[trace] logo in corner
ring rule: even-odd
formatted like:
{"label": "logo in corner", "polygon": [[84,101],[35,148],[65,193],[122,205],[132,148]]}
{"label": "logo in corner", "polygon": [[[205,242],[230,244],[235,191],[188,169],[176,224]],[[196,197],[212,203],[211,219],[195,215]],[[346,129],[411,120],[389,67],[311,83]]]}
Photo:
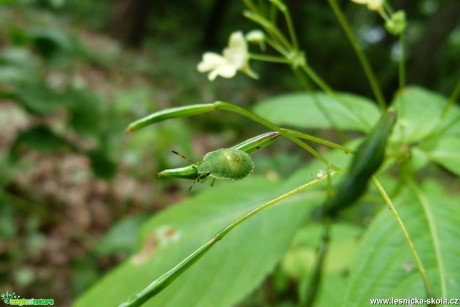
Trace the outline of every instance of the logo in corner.
{"label": "logo in corner", "polygon": [[11,293],[7,291],[6,293],[1,293],[1,298],[5,304],[10,304],[11,299],[17,299],[21,297],[14,292]]}
{"label": "logo in corner", "polygon": [[0,296],[4,304],[9,305],[23,306],[30,305],[54,305],[54,299],[36,299],[32,298],[28,299],[20,298],[22,297],[14,292],[8,292],[8,291],[5,293],[1,293]]}

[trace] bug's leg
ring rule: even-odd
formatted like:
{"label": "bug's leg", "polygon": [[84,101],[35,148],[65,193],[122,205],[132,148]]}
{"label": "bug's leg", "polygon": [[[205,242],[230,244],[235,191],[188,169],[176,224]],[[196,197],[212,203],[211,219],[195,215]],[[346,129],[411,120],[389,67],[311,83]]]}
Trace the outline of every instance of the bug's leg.
{"label": "bug's leg", "polygon": [[197,177],[192,183],[188,189],[188,191],[192,191],[191,190],[195,184],[201,177],[201,175]]}
{"label": "bug's leg", "polygon": [[209,175],[209,171],[208,173],[203,173],[198,176],[193,182],[189,188],[188,191],[190,191],[192,189],[196,182],[200,181],[201,179],[206,180],[208,175]]}
{"label": "bug's leg", "polygon": [[185,160],[192,163],[193,164],[197,164],[197,162],[195,162],[190,159],[184,155],[180,153],[179,153],[176,151],[172,150],[171,152],[179,156]]}
{"label": "bug's leg", "polygon": [[212,178],[210,186],[213,187],[215,182],[215,178]]}

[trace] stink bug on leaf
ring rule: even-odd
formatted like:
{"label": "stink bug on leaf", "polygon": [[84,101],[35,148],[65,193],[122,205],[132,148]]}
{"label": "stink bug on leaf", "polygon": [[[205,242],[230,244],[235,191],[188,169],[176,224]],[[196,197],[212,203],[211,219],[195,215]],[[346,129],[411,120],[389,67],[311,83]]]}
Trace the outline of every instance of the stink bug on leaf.
{"label": "stink bug on leaf", "polygon": [[226,148],[213,151],[205,155],[201,162],[194,162],[183,155],[174,151],[172,152],[180,156],[184,159],[192,163],[191,165],[184,167],[172,169],[167,169],[158,173],[159,177],[165,177],[189,179],[195,180],[190,189],[196,181],[205,181],[209,176],[213,179],[211,183],[212,185],[216,179],[229,179],[236,180],[244,178],[252,172],[254,165],[250,155],[269,145],[281,135],[277,132],[269,132],[254,137],[236,145],[230,148]]}
{"label": "stink bug on leaf", "polygon": [[[239,180],[249,175],[254,170],[254,164],[249,154],[241,150],[230,148],[223,148],[208,153],[204,156],[202,161],[197,163],[192,161],[183,155],[175,151],[172,152],[193,163],[192,167],[195,171],[196,177],[189,189],[190,190],[197,181],[203,182],[209,178],[212,178],[211,185],[212,187],[216,179],[222,179]],[[167,175],[160,171],[159,176]]]}

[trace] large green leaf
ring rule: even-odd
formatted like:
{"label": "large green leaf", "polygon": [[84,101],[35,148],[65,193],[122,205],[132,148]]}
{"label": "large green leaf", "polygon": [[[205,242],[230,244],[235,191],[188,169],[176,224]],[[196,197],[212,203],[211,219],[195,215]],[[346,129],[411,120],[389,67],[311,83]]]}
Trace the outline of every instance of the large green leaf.
{"label": "large green leaf", "polygon": [[[434,133],[438,130],[442,130],[447,124],[451,123],[454,118],[460,116],[460,112],[457,107],[453,107],[447,115],[442,116],[448,102],[446,98],[438,94],[419,87],[408,87],[401,92],[395,99],[393,105],[397,110],[398,116],[398,120],[394,129],[394,138],[407,144],[417,142]],[[445,132],[451,134],[458,133],[458,127],[452,126]]]}
{"label": "large green leaf", "polygon": [[[425,267],[435,298],[456,298],[460,292],[460,227],[460,219],[459,192],[455,195],[449,194],[436,183],[430,182],[423,185],[416,194],[412,191],[407,191],[395,202],[395,206],[403,220]],[[426,293],[419,273],[400,229],[397,225],[391,212],[385,207],[370,225],[361,243],[361,247],[349,280],[345,306],[369,306],[371,298],[426,298]]]}
{"label": "large green leaf", "polygon": [[95,248],[94,252],[99,255],[106,255],[111,254],[120,253],[124,255],[129,255],[133,254],[137,247],[136,241],[132,237],[136,237],[139,232],[142,223],[146,221],[147,217],[146,215],[137,215],[131,216],[122,219],[112,226]]}
{"label": "large green leaf", "polygon": [[[322,270],[321,283],[316,299],[315,306],[340,306],[346,289],[346,275],[352,262],[355,257],[358,243],[358,239],[363,230],[350,223],[341,223],[331,225],[327,256]],[[283,258],[281,263],[281,267],[284,273],[291,278],[300,281],[299,290],[300,301],[305,302],[314,272],[315,268],[318,249],[324,230],[324,225],[310,223],[299,230],[294,237],[292,245]],[[305,303],[299,305],[304,307]]]}
{"label": "large green leaf", "polygon": [[460,176],[460,137],[453,137],[445,136],[447,137],[440,138],[432,150],[428,154],[430,159],[438,163],[450,171]]}
{"label": "large green leaf", "polygon": [[[167,271],[209,239],[218,231],[245,213],[296,186],[293,181],[287,186],[263,178],[251,177],[241,181],[221,183],[189,200],[182,202],[152,218],[143,229],[141,241],[142,247],[138,253],[120,266],[78,300],[76,306],[96,305],[101,306],[113,306],[122,302],[135,292],[139,291],[156,278]],[[232,306],[253,290],[274,267],[277,262],[287,249],[294,234],[314,205],[319,204],[319,198],[324,194],[314,191],[307,191],[266,210],[240,225],[220,242],[206,255],[162,292],[147,303],[148,306]],[[309,177],[305,171],[304,180]]]}
{"label": "large green leaf", "polygon": [[[304,93],[293,93],[274,97],[260,103],[255,107],[254,112],[259,115],[279,125],[285,125],[302,128],[330,128],[335,127],[346,130],[369,131],[379,117],[379,111],[373,102],[365,98],[354,95],[342,93],[337,93],[336,98],[323,93],[316,93],[312,94]],[[322,108],[325,112],[324,114]]]}

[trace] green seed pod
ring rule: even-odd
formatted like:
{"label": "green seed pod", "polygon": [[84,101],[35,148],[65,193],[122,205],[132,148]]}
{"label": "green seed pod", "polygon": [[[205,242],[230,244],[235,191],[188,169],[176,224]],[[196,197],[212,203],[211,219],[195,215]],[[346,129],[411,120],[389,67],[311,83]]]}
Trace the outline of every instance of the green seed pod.
{"label": "green seed pod", "polygon": [[188,166],[179,168],[171,169],[164,170],[158,173],[159,178],[160,177],[170,177],[186,179],[190,179],[195,180],[199,175],[196,168],[196,164],[193,164]]}
{"label": "green seed pod", "polygon": [[396,113],[394,109],[390,109],[384,114],[379,122],[373,130],[359,147],[353,160],[351,165],[350,172],[338,188],[332,199],[330,206],[326,209],[327,215],[332,216],[336,215],[345,208],[351,205],[366,191],[368,183],[372,176],[379,168],[384,161],[385,151],[389,137],[396,120]]}
{"label": "green seed pod", "polygon": [[391,108],[383,115],[379,122],[365,140],[359,147],[356,153],[351,166],[351,172],[356,174],[356,176],[370,178],[378,169],[384,161],[385,151],[389,137],[390,136],[394,125],[396,121],[396,111]]}

